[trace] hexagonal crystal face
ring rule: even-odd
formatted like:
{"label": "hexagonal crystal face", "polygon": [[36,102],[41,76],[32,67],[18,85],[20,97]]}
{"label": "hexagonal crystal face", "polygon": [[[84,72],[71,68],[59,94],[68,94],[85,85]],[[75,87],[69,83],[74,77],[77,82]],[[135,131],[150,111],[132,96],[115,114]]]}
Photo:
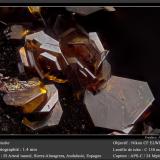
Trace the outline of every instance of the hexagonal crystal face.
{"label": "hexagonal crystal face", "polygon": [[88,91],[86,91],[85,96],[85,102],[86,106],[95,125],[95,126],[100,127],[106,128],[123,131],[125,129],[136,122],[139,119],[152,103],[154,100],[154,98],[149,87],[147,83],[145,82],[124,78],[113,76],[112,76],[110,80],[109,80],[106,88],[99,93],[95,95],[94,95]]}

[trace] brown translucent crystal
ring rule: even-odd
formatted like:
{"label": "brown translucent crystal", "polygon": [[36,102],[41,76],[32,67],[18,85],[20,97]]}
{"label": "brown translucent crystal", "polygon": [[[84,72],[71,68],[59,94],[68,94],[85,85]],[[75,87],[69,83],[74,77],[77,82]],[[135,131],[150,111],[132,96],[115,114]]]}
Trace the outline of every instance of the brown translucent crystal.
{"label": "brown translucent crystal", "polygon": [[45,87],[47,91],[47,100],[39,110],[37,110],[37,114],[35,115],[39,114],[40,115],[45,115],[45,117],[43,116],[42,117],[40,120],[30,121],[29,119],[25,118],[23,120],[23,124],[24,124],[34,130],[37,129],[44,127],[53,126],[59,124],[59,122],[61,118],[63,111],[60,102],[59,103],[58,91],[54,85],[46,85]]}
{"label": "brown translucent crystal", "polygon": [[[48,35],[43,32],[44,31],[40,31],[26,36],[26,41],[25,46],[26,57],[25,55],[24,57],[24,52],[22,47],[20,51],[21,58],[23,63],[26,67],[31,68],[38,73],[38,74],[42,79],[47,78],[48,80],[48,75],[51,75],[58,72],[61,72],[64,67],[65,69],[66,63],[66,62],[62,55],[61,50],[59,46],[59,42],[54,39]],[[27,60],[24,58],[27,57]]]}
{"label": "brown translucent crystal", "polygon": [[31,113],[41,106],[43,104],[47,97],[46,95],[47,91],[39,86],[37,86],[35,87],[23,90],[14,91],[9,93],[5,95],[4,95],[3,99],[6,104],[11,106],[20,107],[22,108],[20,109],[22,109],[24,113]]}
{"label": "brown translucent crystal", "polygon": [[61,118],[63,111],[60,104],[59,99],[58,91],[54,84],[48,85],[43,85],[43,83],[36,78],[33,78],[29,81],[20,81],[17,79],[12,79],[7,82],[5,82],[5,87],[7,88],[7,92],[3,97],[4,102],[8,105],[20,108],[26,116],[28,116],[32,117],[33,115],[36,116],[41,117],[39,121],[37,117],[35,121],[32,122],[26,118],[22,119],[24,124],[32,129],[38,129],[46,126],[57,125],[59,122]]}
{"label": "brown translucent crystal", "polygon": [[96,48],[95,49],[89,40],[88,34],[81,30],[77,28],[74,28],[70,29],[62,34],[60,41],[60,46],[63,53],[67,60],[73,57],[76,57],[77,59],[78,60],[92,72],[95,74],[98,68],[99,67],[97,67],[100,60],[100,57],[97,55],[99,54]]}
{"label": "brown translucent crystal", "polygon": [[[61,35],[60,41],[60,45],[62,52],[64,56],[67,60],[70,65],[70,71],[75,75],[74,78],[78,79],[77,80],[72,84],[78,87],[78,83],[79,83],[79,87],[88,88],[90,91],[95,92],[103,88],[103,87],[110,77],[110,70],[111,70],[110,66],[107,61],[106,63],[104,60],[106,55],[107,54],[105,50],[103,50],[103,45],[101,48],[99,38],[95,37],[98,35],[88,34],[84,31],[84,30],[79,27],[75,28],[72,28],[68,30]],[[74,82],[74,81],[72,76],[69,76],[70,82]]]}
{"label": "brown translucent crystal", "polygon": [[[110,77],[110,71],[111,69],[109,63],[105,59],[108,52],[104,48],[96,32],[86,33],[82,27],[75,25],[75,27],[70,28],[62,32],[59,37],[59,42],[48,35],[42,31],[36,32],[32,34],[26,36],[26,42],[25,47],[20,50],[20,54],[24,65],[34,69],[42,79],[46,78],[46,79],[54,81],[60,83],[64,83],[67,81],[57,77],[59,73],[63,73],[71,83],[75,92],[86,88],[94,93],[99,91],[106,86],[107,81]],[[26,54],[24,54],[24,49],[25,51]]]}

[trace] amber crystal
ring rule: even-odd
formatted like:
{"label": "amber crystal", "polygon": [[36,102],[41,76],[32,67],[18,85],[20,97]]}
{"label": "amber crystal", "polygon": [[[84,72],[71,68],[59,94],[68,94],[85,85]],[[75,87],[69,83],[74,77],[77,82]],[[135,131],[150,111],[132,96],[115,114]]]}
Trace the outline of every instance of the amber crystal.
{"label": "amber crystal", "polygon": [[[26,38],[26,42],[24,48],[21,48],[20,51],[20,55],[23,63],[26,67],[31,69],[32,70],[37,72],[41,79],[48,78],[44,75],[52,74],[51,75],[56,72],[61,72],[64,67],[68,64],[66,64],[66,60],[63,57],[63,55],[59,46],[59,42],[48,35],[42,31],[27,35]],[[24,55],[24,51],[25,49],[25,53]]]}
{"label": "amber crystal", "polygon": [[47,91],[39,86],[37,86],[35,87],[23,90],[14,91],[9,93],[5,95],[4,95],[3,99],[6,104],[11,106],[20,107],[22,108],[20,109],[22,109],[24,113],[31,113],[41,106],[44,101],[45,101],[47,96],[46,95]]}
{"label": "amber crystal", "polygon": [[[80,83],[79,86],[80,87],[86,88],[93,92],[97,92],[103,88],[105,88],[102,86],[105,86],[107,82],[110,77],[110,70],[111,70],[110,66],[106,60],[105,61],[106,54],[107,56],[108,51],[105,51],[102,44],[101,43],[97,33],[87,33],[80,27],[77,26],[77,28],[72,28],[68,30],[61,35],[60,41],[60,45],[62,52],[64,56],[67,60],[70,65],[70,71],[75,75],[74,77],[74,81],[72,76],[69,76],[70,81],[74,84],[72,85],[79,85],[76,83]],[[75,83],[74,82],[75,79],[77,79]]]}
{"label": "amber crystal", "polygon": [[59,98],[58,91],[54,85],[46,85],[45,87],[47,91],[47,100],[44,104],[43,102],[43,106],[36,111],[35,114],[40,116],[42,118],[38,119],[37,117],[34,121],[32,121],[25,117],[23,120],[23,123],[27,126],[34,130],[37,129],[44,127],[57,125],[59,122],[61,118],[63,111],[61,105],[59,101]]}

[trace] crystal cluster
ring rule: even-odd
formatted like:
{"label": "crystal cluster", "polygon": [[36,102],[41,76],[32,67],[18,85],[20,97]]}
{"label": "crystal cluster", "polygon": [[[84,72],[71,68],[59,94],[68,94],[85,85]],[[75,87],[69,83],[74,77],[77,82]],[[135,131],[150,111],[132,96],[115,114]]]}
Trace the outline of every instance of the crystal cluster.
{"label": "crystal cluster", "polygon": [[[33,67],[38,74],[42,79],[47,78],[52,75],[60,71],[66,76],[68,80],[73,86],[74,92],[78,92],[79,90],[84,89],[85,91],[84,102],[96,127],[100,127],[123,131],[128,133],[132,129],[131,125],[133,125],[137,120],[144,112],[150,106],[154,99],[152,94],[147,84],[148,83],[118,77],[110,75],[111,69],[109,64],[106,59],[106,57],[109,51],[105,50],[96,32],[87,33],[81,28],[78,26],[75,28],[70,28],[62,33],[58,41],[52,38],[48,35],[42,31],[31,34],[26,36],[26,43],[22,53],[20,52],[22,59],[22,61],[26,67]],[[25,56],[21,55],[25,52]]]}
{"label": "crystal cluster", "polygon": [[[11,82],[11,86],[9,82],[4,85],[8,91],[3,97],[4,101],[7,105],[18,107],[26,114],[33,115],[40,115],[40,119],[31,120],[24,116],[23,122],[25,125],[33,129],[37,129],[48,126],[58,125],[63,112],[59,100],[58,91],[54,84],[49,84],[43,83],[47,80],[59,83],[64,83],[69,82],[72,87],[77,99],[78,99],[78,92],[84,93],[83,100],[95,126],[120,131],[128,134],[132,129],[135,124],[153,102],[154,98],[146,82],[143,82],[115,76],[111,76],[111,69],[110,64],[106,61],[109,50],[104,48],[97,33],[95,32],[91,32],[87,33],[80,25],[72,25],[69,27],[65,27],[60,24],[59,18],[58,18],[53,28],[55,33],[58,33],[57,40],[43,30],[26,32],[24,28],[19,26],[15,30],[15,26],[12,28],[15,33],[11,33],[12,37],[25,38],[25,44],[19,50],[19,54],[25,71],[29,70],[29,73],[40,78],[40,80],[34,79],[25,82],[23,81]],[[63,75],[63,78],[62,78],[58,75]],[[23,68],[19,68],[21,72]]]}
{"label": "crystal cluster", "polygon": [[[43,85],[37,78],[26,81],[20,81],[17,79],[11,79],[5,82],[3,82],[3,87],[0,88],[2,92],[2,88],[5,94],[3,97],[4,102],[8,105],[16,107],[20,109],[25,114],[31,114],[42,115],[43,118],[45,114],[45,121],[44,118],[33,122],[24,117],[23,122],[25,125],[33,129],[33,130],[38,129],[42,127],[45,127],[53,125],[57,125],[59,122],[63,112],[59,101],[58,95],[58,91],[53,84],[49,85]],[[55,116],[50,116],[53,115]]]}

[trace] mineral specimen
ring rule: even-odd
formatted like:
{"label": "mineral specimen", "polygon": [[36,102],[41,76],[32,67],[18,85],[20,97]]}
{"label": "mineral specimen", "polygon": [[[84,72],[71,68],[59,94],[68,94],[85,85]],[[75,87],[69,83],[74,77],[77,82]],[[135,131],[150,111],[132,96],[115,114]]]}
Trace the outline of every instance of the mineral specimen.
{"label": "mineral specimen", "polygon": [[47,95],[47,99],[46,103],[40,103],[44,105],[36,111],[36,112],[40,114],[43,113],[47,113],[45,117],[43,116],[42,115],[42,119],[38,121],[34,121],[32,122],[30,121],[26,118],[24,118],[22,122],[27,126],[34,130],[36,130],[45,127],[53,126],[58,125],[61,119],[61,118],[63,111],[61,105],[59,101],[58,92],[54,85],[46,85]]}
{"label": "mineral specimen", "polygon": [[[61,72],[65,75],[72,86],[74,94],[75,92],[78,100],[80,90],[85,90],[84,102],[93,121],[95,126],[105,128],[122,131],[122,132],[129,133],[133,127],[134,123],[138,120],[153,102],[154,98],[146,82],[137,81],[113,76],[110,79],[110,75],[111,69],[110,64],[107,62],[106,57],[109,51],[105,50],[96,32],[92,32],[88,33],[83,29],[79,26],[75,25],[74,27],[67,29],[63,31],[59,32],[59,41],[54,39],[42,31],[31,34],[26,36],[26,42],[25,47],[20,50],[26,53],[24,56],[20,51],[22,61],[26,67],[34,67],[41,78],[53,79],[50,77],[55,77],[51,73]],[[42,111],[48,108],[44,106]],[[58,24],[58,20],[56,23]]]}
{"label": "mineral specimen", "polygon": [[[31,122],[26,118],[24,118],[23,123],[29,127],[33,129],[37,129],[41,128],[45,126],[57,125],[59,123],[61,116],[63,112],[60,104],[59,101],[58,91],[54,85],[44,85],[39,81],[36,80],[38,79],[33,79],[29,81],[20,81],[16,80],[16,82],[5,83],[6,88],[8,88],[8,92],[4,95],[3,99],[6,104],[10,106],[19,107],[25,115],[26,114],[38,114],[42,115],[42,118],[43,124],[41,121]],[[45,115],[40,113],[46,113],[45,117],[43,116]]]}
{"label": "mineral specimen", "polygon": [[[33,77],[39,77],[40,79],[34,79],[27,81],[21,81],[13,78],[4,80],[0,75],[0,90],[5,93],[3,100],[7,105],[20,108],[25,116],[24,117],[22,123],[34,130],[50,126],[58,125],[60,121],[63,111],[59,99],[58,91],[53,82],[60,83],[64,83],[68,82],[72,87],[72,91],[77,101],[83,99],[92,120],[95,126],[115,130],[119,133],[129,133],[132,129],[134,125],[149,107],[153,103],[154,98],[146,82],[113,76],[111,76],[111,67],[106,59],[109,52],[109,50],[105,49],[99,38],[98,33],[92,32],[87,33],[83,28],[75,23],[75,21],[68,22],[62,18],[64,16],[58,16],[52,29],[55,34],[56,40],[53,35],[53,34],[44,30],[28,31],[23,26],[15,25],[12,26],[10,35],[11,39],[24,39],[25,43],[19,50],[19,56],[21,60],[19,63],[19,69],[21,73],[23,73],[28,70],[30,75]],[[29,7],[30,12],[38,17],[46,24],[41,14],[41,9],[38,7]],[[102,8],[97,7],[92,10],[87,8],[83,10],[79,10],[79,8],[74,8],[76,13],[87,15]],[[67,10],[74,11],[73,8],[67,7]],[[114,7],[109,9],[114,10]]]}
{"label": "mineral specimen", "polygon": [[109,80],[106,88],[99,93],[95,95],[94,95],[88,91],[86,91],[85,96],[85,102],[86,106],[95,125],[96,126],[105,128],[109,128],[114,130],[125,131],[125,129],[133,125],[143,114],[149,107],[151,105],[154,100],[154,98],[147,83],[145,82],[124,78],[113,76],[112,76],[110,80]]}

